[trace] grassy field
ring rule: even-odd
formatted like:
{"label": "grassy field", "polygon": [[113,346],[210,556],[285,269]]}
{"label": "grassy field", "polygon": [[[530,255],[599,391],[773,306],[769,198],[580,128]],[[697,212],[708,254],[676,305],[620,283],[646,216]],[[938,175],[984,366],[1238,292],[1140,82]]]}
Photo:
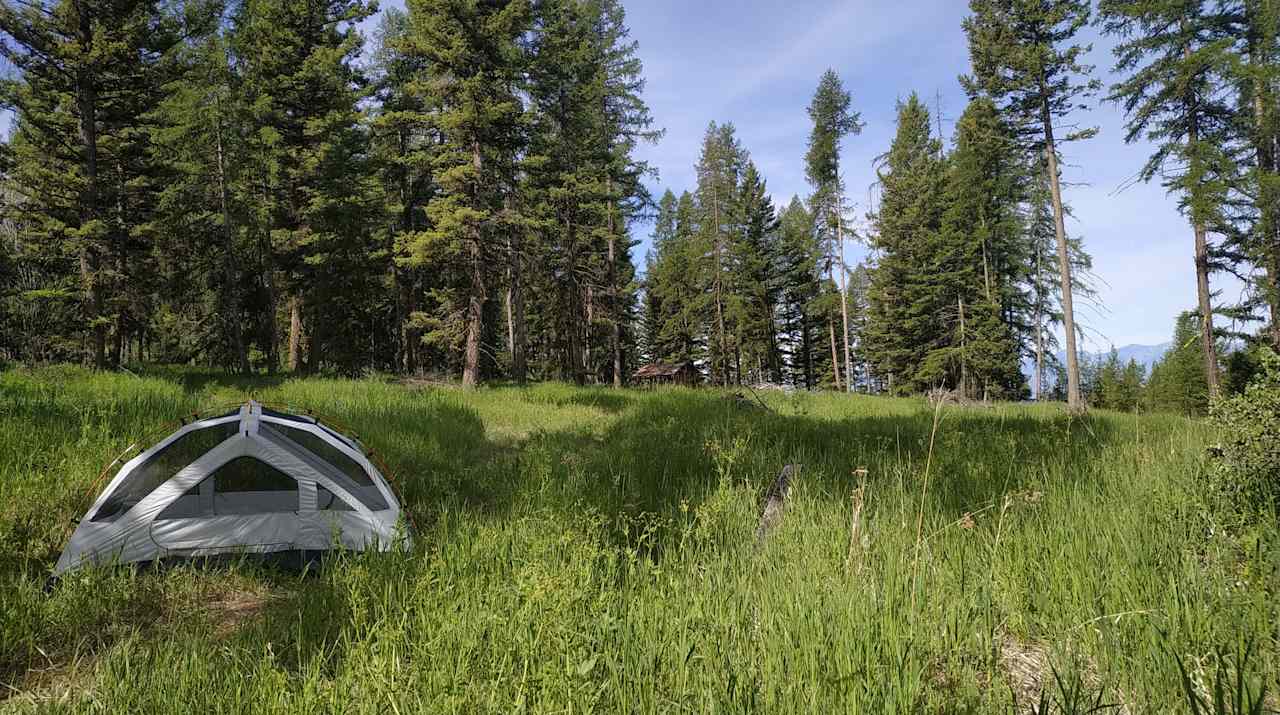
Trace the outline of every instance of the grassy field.
{"label": "grassy field", "polygon": [[[1240,521],[1204,494],[1208,427],[1182,418],[1099,413],[1073,419],[1051,406],[931,407],[922,400],[768,393],[771,411],[742,406],[716,390],[618,391],[549,385],[464,391],[366,381],[238,379],[200,372],[148,369],[142,377],[50,368],[0,373],[0,710],[51,712],[532,712],[547,713],[756,712],[1085,712],[1098,703],[1129,713],[1187,712],[1189,695],[1211,697],[1217,683],[1280,691],[1280,543],[1273,522]],[[290,573],[248,563],[77,572],[45,594],[44,581],[105,463],[136,440],[195,410],[241,401],[248,396],[334,416],[390,464],[415,527],[416,545],[407,553],[344,555],[316,573]],[[760,546],[754,541],[762,494],[786,463],[802,464],[781,523]]]}

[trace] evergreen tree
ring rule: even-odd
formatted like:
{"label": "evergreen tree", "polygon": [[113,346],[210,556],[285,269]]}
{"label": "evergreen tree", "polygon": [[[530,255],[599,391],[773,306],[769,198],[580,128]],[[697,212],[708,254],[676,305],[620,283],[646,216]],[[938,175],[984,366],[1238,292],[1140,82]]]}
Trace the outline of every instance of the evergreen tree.
{"label": "evergreen tree", "polygon": [[940,141],[932,136],[930,114],[915,93],[899,105],[896,135],[877,172],[882,191],[879,209],[871,218],[875,228],[869,240],[877,255],[869,292],[870,318],[865,339],[872,369],[891,391],[901,393],[927,389],[930,385],[918,383],[918,371],[936,334],[932,306],[925,297],[927,274],[936,268],[927,263],[927,246],[935,242],[941,227],[945,170]]}
{"label": "evergreen tree", "polygon": [[1169,3],[1149,0],[1102,0],[1099,8],[1105,31],[1121,40],[1115,51],[1117,72],[1128,76],[1112,87],[1110,98],[1123,103],[1130,119],[1125,141],[1150,140],[1157,148],[1139,175],[1146,181],[1159,176],[1167,190],[1178,195],[1180,207],[1191,223],[1195,239],[1195,261],[1205,375],[1211,399],[1219,393],[1219,369],[1216,355],[1210,275],[1210,248],[1207,235],[1211,227],[1222,224],[1222,206],[1236,171],[1228,149],[1234,128],[1232,104],[1223,96],[1230,45],[1229,16],[1196,0]]}
{"label": "evergreen tree", "polygon": [[985,93],[997,101],[1030,154],[1042,154],[1053,208],[1062,316],[1066,336],[1068,404],[1074,408],[1082,407],[1073,300],[1070,246],[1065,225],[1065,209],[1061,193],[1058,144],[1092,136],[1096,130],[1088,129],[1058,137],[1054,123],[1077,108],[1077,101],[1099,89],[1098,81],[1086,79],[1093,69],[1081,62],[1089,47],[1073,43],[1078,32],[1090,22],[1090,0],[970,0],[972,15],[964,21],[974,74],[963,81],[970,94]]}
{"label": "evergreen tree", "polygon": [[[107,338],[114,333],[112,362],[120,362],[129,324],[140,320],[146,310],[129,309],[141,291],[135,280],[145,280],[149,271],[132,263],[150,247],[141,229],[154,205],[150,182],[155,178],[155,167],[148,162],[151,126],[142,114],[156,102],[173,66],[173,55],[184,34],[183,17],[158,0],[60,0],[54,3],[4,3],[0,8],[0,53],[18,73],[2,85],[4,103],[15,108],[15,135],[9,146],[11,187],[23,197],[6,205],[20,224],[46,275],[46,284],[31,297],[51,305],[50,314],[70,315],[59,308],[77,291],[82,307],[72,324],[38,326],[39,330],[63,333],[61,343],[68,346],[87,333],[93,344],[88,354],[97,368],[108,366]],[[199,4],[192,4],[190,18],[198,21],[208,17]],[[201,32],[198,22],[188,29],[193,33]]]}
{"label": "evergreen tree", "polygon": [[769,380],[775,383],[782,383],[782,366],[778,343],[776,319],[782,286],[778,276],[782,260],[779,241],[779,221],[767,191],[767,185],[754,163],[748,162],[742,181],[740,200],[744,218],[742,239],[736,247],[734,292],[740,296],[737,321],[740,325],[743,359],[746,365],[755,365],[756,380]]}
{"label": "evergreen tree", "polygon": [[698,211],[700,272],[704,279],[711,331],[709,346],[710,371],[713,382],[725,385],[740,379],[740,345],[738,341],[739,326],[734,324],[728,308],[734,276],[734,248],[741,240],[743,224],[742,206],[739,197],[740,180],[747,160],[746,153],[739,144],[733,124],[716,125],[713,121],[705,132],[702,151],[696,168],[698,183],[696,195]]}
{"label": "evergreen tree", "polygon": [[[808,110],[813,125],[806,156],[806,177],[814,189],[810,205],[822,246],[826,249],[825,269],[829,277],[838,266],[841,279],[841,312],[847,389],[852,390],[852,366],[850,358],[850,332],[846,285],[847,273],[844,256],[844,188],[840,173],[840,153],[842,140],[849,134],[860,134],[862,127],[859,113],[851,110],[851,99],[834,70],[828,69],[821,78]],[[840,371],[837,363],[835,371],[837,390],[840,386]],[[838,356],[831,358],[838,363]]]}
{"label": "evergreen tree", "polygon": [[492,324],[486,322],[491,288],[495,277],[492,268],[503,226],[512,220],[505,203],[513,190],[516,156],[523,141],[523,108],[516,90],[525,60],[518,40],[529,30],[530,10],[525,0],[485,2],[474,0],[409,0],[410,26],[405,39],[405,52],[422,59],[438,79],[421,87],[426,102],[432,107],[430,128],[441,138],[431,166],[439,189],[426,204],[429,225],[408,244],[410,264],[438,266],[456,277],[452,285],[441,289],[437,299],[447,317],[431,327],[427,338],[448,344],[463,343],[462,384],[471,387],[481,382],[481,347]]}
{"label": "evergreen tree", "polygon": [[957,124],[956,147],[949,160],[944,202],[946,206],[939,230],[920,245],[928,253],[916,301],[920,315],[930,321],[928,350],[916,378],[920,384],[952,384],[969,396],[984,398],[1019,396],[1022,386],[1020,337],[1027,332],[1026,317],[1029,300],[1025,293],[1026,252],[1019,211],[1023,198],[1021,167],[1014,144],[994,105],[988,98],[973,99]]}
{"label": "evergreen tree", "polygon": [[[437,283],[436,277],[410,264],[410,248],[418,232],[427,228],[425,207],[435,189],[431,167],[439,137],[431,131],[430,108],[422,88],[431,80],[426,60],[405,46],[410,27],[408,14],[394,8],[387,8],[382,15],[371,67],[376,106],[370,124],[372,157],[381,175],[385,232],[384,250],[395,258],[390,269],[394,311],[392,319],[393,332],[389,337],[397,352],[391,363],[394,368],[410,374],[417,372],[427,356],[421,343],[424,304],[422,295]],[[513,365],[514,376],[519,380],[519,373]]]}
{"label": "evergreen tree", "polygon": [[1202,345],[1200,338],[1199,314],[1195,312],[1184,312],[1177,318],[1172,347],[1163,358],[1153,366],[1146,394],[1147,402],[1151,409],[1171,411],[1191,415],[1206,415],[1209,405],[1209,389],[1204,368]]}
{"label": "evergreen tree", "polygon": [[813,217],[798,197],[794,197],[780,217],[780,261],[779,274],[783,288],[781,292],[781,325],[788,358],[790,382],[811,389],[817,386],[817,377],[823,353],[815,337],[816,315],[815,304],[821,287],[818,270],[821,249],[818,245],[813,227]]}

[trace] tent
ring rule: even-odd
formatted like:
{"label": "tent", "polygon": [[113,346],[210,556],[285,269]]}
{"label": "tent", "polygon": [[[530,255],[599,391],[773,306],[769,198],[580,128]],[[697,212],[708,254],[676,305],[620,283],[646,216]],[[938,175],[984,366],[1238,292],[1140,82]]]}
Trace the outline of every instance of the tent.
{"label": "tent", "polygon": [[193,421],[124,464],[79,523],[57,563],[55,576],[85,564],[147,561],[174,556],[203,556],[229,553],[327,550],[338,543],[347,548],[387,550],[393,543],[401,510],[399,502],[358,441],[339,433],[309,417],[277,412],[252,401],[229,413]]}

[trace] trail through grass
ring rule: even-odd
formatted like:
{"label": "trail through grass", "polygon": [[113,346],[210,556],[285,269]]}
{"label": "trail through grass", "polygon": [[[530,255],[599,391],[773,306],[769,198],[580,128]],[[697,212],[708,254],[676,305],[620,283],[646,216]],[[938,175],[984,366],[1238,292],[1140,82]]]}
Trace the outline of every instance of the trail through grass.
{"label": "trail through grass", "polygon": [[[1248,687],[1280,693],[1277,603],[1280,555],[1275,523],[1242,522],[1202,495],[1207,427],[1181,418],[1100,413],[1072,419],[1053,406],[944,407],[930,457],[934,411],[922,401],[837,395],[762,394],[772,411],[745,407],[714,390],[617,391],[550,384],[462,391],[444,387],[413,389],[379,380],[240,379],[209,373],[151,368],[140,377],[51,368],[0,373],[0,710],[55,712],[855,712],[1027,712],[1043,698],[1054,712],[1086,711],[1080,703],[1114,704],[1127,713],[1187,712],[1187,689],[1209,696],[1217,679],[1241,675]],[[174,418],[250,396],[331,417],[354,432],[389,465],[417,532],[415,547],[404,554],[345,554],[316,573],[288,573],[249,563],[78,571],[45,595],[44,581],[105,463],[147,433],[157,440]],[[787,463],[803,464],[779,527],[758,547],[753,539],[761,494]],[[862,485],[860,537],[851,545],[852,492]]]}

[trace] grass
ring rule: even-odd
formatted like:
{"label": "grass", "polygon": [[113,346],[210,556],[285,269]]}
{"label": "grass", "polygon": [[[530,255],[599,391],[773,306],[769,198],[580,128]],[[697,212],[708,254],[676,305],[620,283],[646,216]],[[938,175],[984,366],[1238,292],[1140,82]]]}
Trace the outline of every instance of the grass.
{"label": "grass", "polygon": [[[1098,413],[1075,419],[1050,406],[945,407],[937,413],[922,401],[835,395],[762,395],[773,411],[743,407],[714,390],[616,391],[551,384],[461,391],[443,387],[412,389],[385,381],[242,379],[186,370],[148,368],[141,377],[50,368],[0,373],[0,709],[22,712],[763,712],[1088,712],[1092,708],[1137,713],[1244,711],[1280,690],[1280,544],[1274,522],[1243,521],[1214,503],[1200,484],[1211,435],[1204,423],[1169,416]],[[418,537],[411,553],[343,555],[317,573],[288,573],[249,563],[188,564],[165,570],[121,568],[77,572],[46,595],[44,581],[105,463],[142,436],[198,409],[240,401],[249,395],[331,416],[349,427],[391,467]],[[753,540],[761,495],[786,463],[802,464],[782,520],[761,545]],[[862,486],[857,538],[851,539],[855,490]]]}

